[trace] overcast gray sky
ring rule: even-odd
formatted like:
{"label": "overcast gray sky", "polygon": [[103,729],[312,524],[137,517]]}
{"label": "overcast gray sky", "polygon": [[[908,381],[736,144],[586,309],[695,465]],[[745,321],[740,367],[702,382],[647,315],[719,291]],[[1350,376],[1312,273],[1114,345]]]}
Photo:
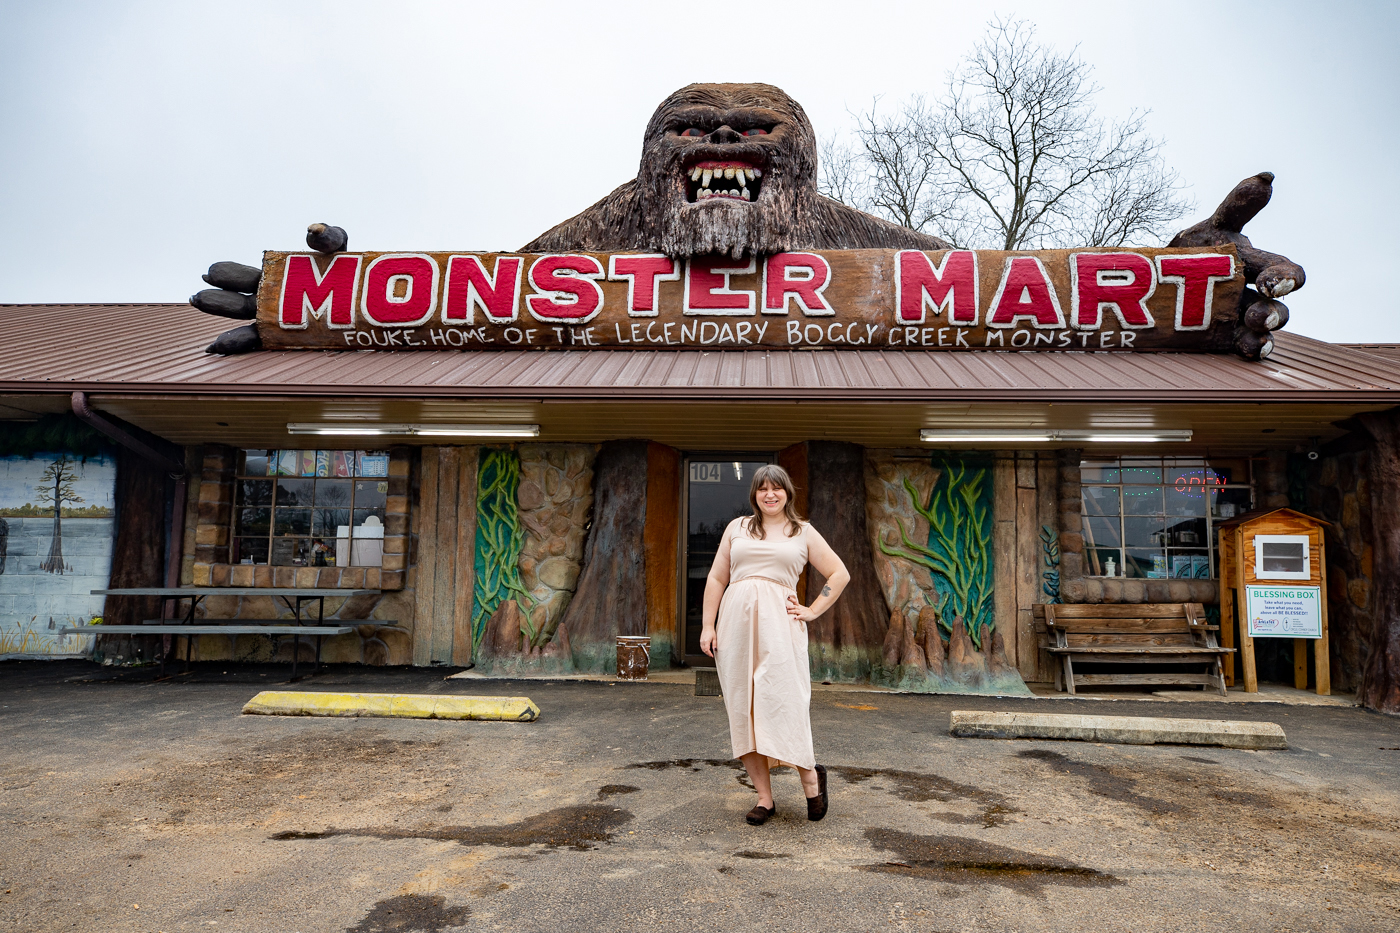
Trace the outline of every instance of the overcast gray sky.
{"label": "overcast gray sky", "polygon": [[512,250],[635,175],[644,124],[666,93],[693,81],[761,81],[781,86],[804,105],[820,134],[849,128],[852,109],[942,88],[946,71],[976,40],[993,13],[1020,15],[1038,24],[1041,38],[1065,49],[1077,43],[1102,87],[1098,106],[1109,117],[1142,107],[1198,207],[1190,221],[1206,216],[1239,179],[1265,169],[1277,173],[1273,203],[1245,230],[1257,245],[1300,261],[1309,274],[1306,289],[1288,298],[1294,331],[1334,341],[1400,341],[1400,245],[1392,189],[1400,157],[1399,3],[1125,3],[811,2],[775,4],[308,2],[240,3],[4,1],[0,3],[0,302],[177,301],[202,286],[198,275],[217,259],[258,263],[261,249],[302,249],[305,224],[322,219],[348,228],[355,249]]}

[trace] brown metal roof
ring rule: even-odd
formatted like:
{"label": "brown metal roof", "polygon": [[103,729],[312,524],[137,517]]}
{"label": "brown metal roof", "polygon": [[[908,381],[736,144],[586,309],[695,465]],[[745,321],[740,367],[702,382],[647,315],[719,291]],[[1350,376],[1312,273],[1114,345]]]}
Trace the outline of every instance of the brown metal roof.
{"label": "brown metal roof", "polygon": [[208,356],[202,349],[235,322],[208,317],[183,304],[0,305],[0,393],[32,394],[83,391],[129,395],[338,396],[477,398],[848,400],[1076,401],[1197,402],[1203,401],[1400,403],[1400,358],[1280,332],[1274,356],[1262,363],[1248,363],[1229,355],[1169,353],[864,350],[752,351],[649,350],[467,351],[330,351],[262,352],[233,357]]}
{"label": "brown metal roof", "polygon": [[1337,345],[1357,350],[1381,357],[1394,362],[1400,362],[1400,344],[1364,344],[1351,343]]}

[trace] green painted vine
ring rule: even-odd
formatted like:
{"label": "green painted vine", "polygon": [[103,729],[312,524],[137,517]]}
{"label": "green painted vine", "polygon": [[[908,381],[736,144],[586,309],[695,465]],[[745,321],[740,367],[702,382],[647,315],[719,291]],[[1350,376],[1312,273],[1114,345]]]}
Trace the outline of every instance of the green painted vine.
{"label": "green painted vine", "polygon": [[527,643],[533,643],[536,633],[530,630],[528,611],[536,602],[523,585],[518,564],[524,541],[524,531],[519,519],[517,497],[521,473],[518,454],[510,448],[482,448],[479,458],[475,542],[475,581],[473,597],[472,637],[474,658],[484,636],[487,622],[503,601],[513,596],[522,609]]}
{"label": "green painted vine", "polygon": [[994,627],[992,594],[994,585],[992,539],[993,524],[992,471],[989,462],[950,455],[934,455],[933,466],[941,472],[927,503],[921,503],[915,485],[906,477],[903,483],[915,510],[929,522],[929,536],[926,545],[911,540],[902,521],[898,522],[903,548],[892,548],[880,541],[881,552],[920,564],[930,569],[939,598],[939,626],[951,635],[951,618],[961,618],[973,643],[979,649]]}
{"label": "green painted vine", "polygon": [[1061,603],[1060,588],[1060,556],[1061,552],[1058,533],[1048,524],[1043,526],[1039,536],[1042,543],[1043,561],[1046,569],[1042,574],[1043,582],[1042,587],[1049,603],[1056,604]]}

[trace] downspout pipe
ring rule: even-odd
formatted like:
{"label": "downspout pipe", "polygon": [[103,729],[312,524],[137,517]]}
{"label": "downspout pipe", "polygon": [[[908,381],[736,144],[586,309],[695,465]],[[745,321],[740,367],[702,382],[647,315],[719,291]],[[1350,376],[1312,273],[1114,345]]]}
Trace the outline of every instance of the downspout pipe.
{"label": "downspout pipe", "polygon": [[133,452],[152,465],[171,475],[176,480],[168,534],[169,545],[165,571],[165,587],[178,587],[183,550],[185,501],[187,496],[188,476],[185,465],[164,454],[122,428],[110,422],[92,409],[85,392],[75,391],[71,397],[71,408],[75,416],[119,445]]}

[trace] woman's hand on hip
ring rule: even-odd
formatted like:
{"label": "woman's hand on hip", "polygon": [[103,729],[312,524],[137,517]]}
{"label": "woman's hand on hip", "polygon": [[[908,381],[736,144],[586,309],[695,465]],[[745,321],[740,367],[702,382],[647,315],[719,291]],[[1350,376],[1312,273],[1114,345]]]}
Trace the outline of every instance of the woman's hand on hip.
{"label": "woman's hand on hip", "polygon": [[802,605],[795,594],[789,594],[787,598],[787,613],[794,619],[805,623],[810,622],[817,618],[818,614],[809,607]]}
{"label": "woman's hand on hip", "polygon": [[708,656],[714,657],[716,646],[716,629],[712,626],[703,626],[700,638],[700,647],[703,653]]}

